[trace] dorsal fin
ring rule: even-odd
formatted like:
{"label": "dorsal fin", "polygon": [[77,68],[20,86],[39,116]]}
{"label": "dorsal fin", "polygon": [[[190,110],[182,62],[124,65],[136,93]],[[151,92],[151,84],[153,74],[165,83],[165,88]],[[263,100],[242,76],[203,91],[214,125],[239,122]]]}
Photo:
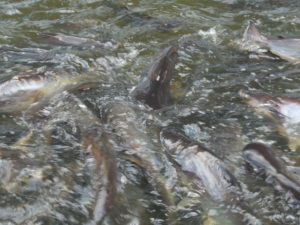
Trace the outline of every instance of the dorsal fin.
{"label": "dorsal fin", "polygon": [[263,42],[267,42],[268,40],[265,36],[261,35],[259,31],[257,29],[254,22],[252,21],[250,21],[249,24],[244,33],[243,38],[244,41],[254,41]]}

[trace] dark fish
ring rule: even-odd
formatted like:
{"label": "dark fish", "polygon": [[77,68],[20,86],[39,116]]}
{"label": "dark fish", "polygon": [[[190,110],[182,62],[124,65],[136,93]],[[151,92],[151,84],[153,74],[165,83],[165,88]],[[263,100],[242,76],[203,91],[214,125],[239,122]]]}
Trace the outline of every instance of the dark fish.
{"label": "dark fish", "polygon": [[278,158],[272,148],[268,146],[261,143],[250,143],[244,147],[243,152],[243,156],[246,161],[253,167],[259,170],[264,172],[267,176],[271,176],[278,185],[284,190],[290,191],[299,201],[300,199],[300,184],[299,179],[296,178],[295,175],[289,172],[283,161]]}
{"label": "dark fish", "polygon": [[295,63],[299,63],[300,61],[300,39],[289,39],[281,38],[273,40],[270,40],[264,36],[260,34],[255,25],[254,22],[251,21],[246,30],[244,34],[243,41],[243,48],[244,48],[251,51],[258,51],[263,49],[267,51],[269,51],[275,55],[276,55],[285,60]]}
{"label": "dark fish", "polygon": [[230,202],[237,197],[237,192],[239,189],[239,185],[237,181],[225,167],[221,160],[210,151],[197,142],[186,136],[181,130],[172,128],[163,129],[160,135],[161,136],[161,140],[167,152],[172,158],[181,168],[185,172],[193,175],[194,181],[201,183],[213,199],[222,202]]}
{"label": "dark fish", "polygon": [[158,109],[166,105],[170,99],[170,95],[169,91],[170,87],[170,81],[173,75],[175,67],[177,52],[177,47],[173,46],[169,46],[163,50],[154,60],[148,71],[146,76],[142,80],[135,88],[133,93],[134,98],[145,103],[154,109]]}
{"label": "dark fish", "polygon": [[178,30],[174,29],[180,26],[180,25],[177,21],[173,21],[165,19],[161,19],[150,16],[149,15],[137,12],[135,12],[131,10],[127,7],[126,6],[122,6],[118,12],[119,14],[123,15],[123,19],[129,22],[130,23],[137,24],[142,26],[147,25],[147,24],[152,25],[161,31],[172,31],[176,32]]}
{"label": "dark fish", "polygon": [[163,32],[174,31],[172,32],[177,32],[177,28],[181,25],[178,21],[164,18],[157,18],[147,14],[139,12],[136,12],[126,6],[119,4],[114,1],[105,1],[104,4],[108,7],[112,9],[120,18],[121,16],[121,20],[120,22],[128,24],[131,24],[135,26],[142,26],[153,27]]}
{"label": "dark fish", "polygon": [[83,143],[86,148],[91,152],[95,160],[96,164],[96,168],[95,172],[97,177],[96,178],[98,187],[97,188],[96,200],[94,208],[93,219],[93,224],[101,224],[108,210],[112,204],[113,198],[115,192],[116,184],[116,164],[115,159],[114,150],[112,146],[109,141],[109,134],[103,132],[100,126],[96,125],[86,130],[83,134]]}
{"label": "dark fish", "polygon": [[259,112],[272,118],[276,121],[278,125],[278,129],[281,134],[288,137],[289,141],[289,147],[292,149],[297,149],[300,144],[300,98],[294,98],[274,96],[264,93],[260,93],[240,91],[239,93],[242,98],[250,105],[254,107]]}

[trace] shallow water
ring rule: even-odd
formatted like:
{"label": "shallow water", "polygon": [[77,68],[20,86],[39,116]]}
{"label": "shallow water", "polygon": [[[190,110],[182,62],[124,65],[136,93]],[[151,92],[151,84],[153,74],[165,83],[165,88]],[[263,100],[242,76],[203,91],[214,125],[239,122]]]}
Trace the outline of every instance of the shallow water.
{"label": "shallow water", "polygon": [[[238,93],[240,89],[258,90],[279,95],[299,97],[300,67],[272,56],[260,58],[252,53],[241,51],[236,44],[241,38],[249,20],[254,20],[262,34],[268,37],[282,36],[292,38],[300,38],[300,2],[296,0],[271,0],[157,1],[124,1],[120,2],[95,0],[83,1],[26,0],[20,1],[0,1],[0,80],[5,80],[19,73],[44,66],[50,70],[62,70],[67,74],[89,81],[98,81],[102,83],[92,89],[73,94],[57,93],[39,115],[29,120],[23,112],[1,114],[0,134],[1,148],[0,171],[1,177],[0,224],[88,224],[92,218],[99,181],[96,177],[97,163],[82,141],[84,127],[97,123],[102,124],[104,132],[110,133],[116,156],[116,183],[115,198],[102,224],[176,224],[201,224],[205,217],[210,216],[221,224],[227,217],[226,208],[213,201],[204,193],[193,186],[187,178],[179,179],[171,161],[164,155],[159,139],[159,133],[163,127],[180,127],[190,136],[201,142],[223,160],[225,164],[241,183],[244,198],[257,218],[265,224],[300,224],[300,204],[287,194],[276,191],[260,177],[248,171],[241,155],[242,148],[249,142],[260,141],[274,145],[279,153],[289,165],[300,166],[300,160],[298,154],[289,150],[287,139],[278,134],[274,121],[258,115],[240,99]],[[179,42],[178,61],[173,80],[177,82],[176,97],[170,105],[163,109],[154,111],[133,101],[129,93],[137,83],[156,53],[166,46]],[[147,148],[146,155],[141,154],[137,157],[146,156],[157,169],[174,196],[177,213],[170,215],[160,188],[155,185],[157,173],[145,172],[138,159],[124,157],[123,152],[129,145],[142,152]],[[51,32],[85,38],[101,42],[104,46],[97,46],[94,42],[82,44],[53,43],[45,40],[42,34]],[[124,121],[116,119],[117,125],[106,122],[103,110],[114,102],[122,106],[121,102],[129,105],[133,111],[126,111]],[[128,14],[123,6],[141,14]],[[118,128],[123,132],[114,131],[114,126]],[[7,48],[15,50],[7,53]],[[34,135],[24,140],[30,133]],[[130,134],[135,136],[129,141]]]}

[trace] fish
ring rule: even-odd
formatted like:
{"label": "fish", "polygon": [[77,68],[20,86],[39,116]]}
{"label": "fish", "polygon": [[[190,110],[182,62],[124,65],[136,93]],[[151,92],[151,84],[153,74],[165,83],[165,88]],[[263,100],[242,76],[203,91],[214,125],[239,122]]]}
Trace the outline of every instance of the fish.
{"label": "fish", "polygon": [[244,33],[242,43],[243,41],[242,48],[251,51],[255,51],[255,52],[263,50],[268,51],[284,60],[297,64],[300,63],[300,39],[294,38],[283,38],[281,37],[277,39],[269,39],[261,34],[257,29],[254,22],[250,20],[250,22]]}
{"label": "fish", "polygon": [[229,202],[236,198],[236,193],[239,189],[239,184],[233,175],[228,171],[223,163],[213,152],[206,148],[200,143],[189,138],[182,130],[175,128],[164,128],[160,134],[160,138],[166,152],[181,168],[185,172],[193,175],[195,182],[201,183],[212,198],[217,201],[224,202]]}
{"label": "fish", "polygon": [[17,64],[15,63],[24,64],[33,64],[33,65],[37,64],[41,64],[43,62],[47,62],[45,61],[50,60],[50,54],[48,50],[46,50],[38,48],[22,48],[22,49],[10,46],[0,46],[0,63],[9,64]]}
{"label": "fish", "polygon": [[121,139],[123,144],[123,150],[121,154],[125,156],[122,156],[142,168],[145,172],[146,176],[151,184],[161,193],[162,197],[167,205],[172,205],[173,201],[171,191],[165,181],[166,179],[160,175],[160,170],[164,167],[160,161],[159,156],[155,150],[156,148],[148,137],[139,126],[137,123],[137,114],[133,108],[129,104],[118,102],[110,103],[103,108],[102,115],[102,122],[106,124],[110,124],[111,127]]}
{"label": "fish", "polygon": [[96,164],[95,174],[97,182],[97,192],[95,198],[95,202],[92,220],[90,224],[94,224],[96,225],[101,224],[111,206],[112,206],[114,196],[116,189],[116,184],[117,170],[114,149],[110,142],[110,134],[103,131],[101,125],[96,124],[91,127],[86,129],[83,133],[83,146],[89,150],[92,154],[95,160]]}
{"label": "fish", "polygon": [[67,35],[60,33],[50,33],[44,32],[46,33],[41,33],[39,38],[35,39],[39,42],[49,44],[68,45],[76,46],[81,47],[90,47],[92,46],[106,48],[113,48],[117,44],[113,42],[115,41],[103,41],[103,42],[95,40],[88,38],[79,37],[68,35]]}
{"label": "fish", "polygon": [[119,14],[123,15],[123,19],[131,23],[143,26],[148,25],[146,24],[152,25],[158,29],[159,30],[165,32],[170,31],[177,32],[177,28],[180,26],[179,22],[165,19],[161,19],[141,13],[132,11],[132,10],[125,6],[121,6],[123,7],[120,7]]}
{"label": "fish", "polygon": [[240,184],[237,180],[226,167],[220,158],[218,158],[215,154],[200,143],[187,136],[181,129],[169,127],[170,128],[164,128],[160,133],[160,139],[166,153],[173,162],[175,166],[177,165],[182,171],[185,174],[190,178],[190,182],[194,183],[198,187],[200,191],[204,190],[204,192],[208,193],[214,202],[219,203],[224,203],[230,207],[235,208],[229,213],[230,221],[234,224],[247,224],[255,224],[257,225],[262,223],[256,217],[249,206],[243,201],[242,192]]}
{"label": "fish", "polygon": [[147,73],[137,85],[134,89],[132,93],[135,100],[141,101],[147,105],[154,109],[158,109],[163,107],[167,105],[170,99],[170,82],[174,72],[175,68],[177,52],[177,46],[168,46],[157,56],[155,58],[151,64],[150,68]]}
{"label": "fish", "polygon": [[34,71],[30,70],[32,71],[27,71],[20,74],[16,75],[11,78],[4,81],[0,84],[0,112],[11,112],[20,111],[25,109],[32,103],[36,102],[48,93],[53,92],[53,88],[57,85],[60,85],[56,75],[52,72],[38,71]]}
{"label": "fish", "polygon": [[121,18],[120,22],[131,25],[135,26],[152,27],[162,32],[175,32],[173,33],[179,32],[177,28],[181,25],[178,21],[165,18],[157,18],[153,16],[146,14],[146,13],[134,11],[126,6],[112,1],[105,1],[104,3],[107,7],[111,8],[116,15]]}
{"label": "fish", "polygon": [[[87,81],[83,81],[80,76],[73,76],[67,75],[64,71],[54,70],[48,70],[44,67],[40,68],[26,71],[5,80],[0,83],[0,113],[12,113],[25,111],[31,107],[40,108],[33,105],[35,104],[43,103],[44,104],[55,95],[67,90],[71,91],[76,89],[80,89],[82,84],[83,87],[89,86]],[[91,81],[90,83],[91,87],[93,85]]]}
{"label": "fish", "polygon": [[300,146],[300,99],[298,98],[285,97],[275,96],[265,93],[252,92],[248,91],[240,90],[239,94],[245,101],[247,103],[255,108],[258,112],[271,118],[276,122],[278,131],[282,135],[287,137],[289,141],[289,148],[292,150],[297,150]]}
{"label": "fish", "polygon": [[287,167],[284,163],[280,158],[276,156],[275,151],[269,146],[262,143],[258,143],[254,142],[255,143],[250,143],[246,145],[243,149],[243,157],[247,163],[248,163],[254,168],[258,171],[263,172],[267,177],[271,177],[276,184],[275,187],[279,187],[280,191],[288,191],[292,193],[296,199],[300,200],[300,182],[299,178],[295,177],[295,175],[290,172]]}

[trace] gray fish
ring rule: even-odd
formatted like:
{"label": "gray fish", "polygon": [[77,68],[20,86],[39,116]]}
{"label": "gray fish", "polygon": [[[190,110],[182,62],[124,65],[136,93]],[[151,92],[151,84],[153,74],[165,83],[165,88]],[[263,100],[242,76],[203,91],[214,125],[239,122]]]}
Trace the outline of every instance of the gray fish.
{"label": "gray fish", "polygon": [[28,71],[27,72],[17,75],[5,81],[0,84],[0,112],[11,112],[20,111],[25,109],[31,104],[37,101],[47,94],[50,94],[53,90],[57,83],[59,85],[58,81],[55,75],[50,72]]}
{"label": "gray fish", "polygon": [[272,177],[276,183],[282,190],[286,190],[291,192],[299,201],[300,199],[300,184],[299,179],[296,178],[294,174],[290,173],[282,160],[276,156],[274,150],[270,147],[261,143],[250,143],[244,147],[243,152],[243,156],[246,161],[253,167],[259,170],[264,172],[267,176]]}
{"label": "gray fish", "polygon": [[285,60],[295,63],[300,63],[300,39],[290,39],[282,38],[271,40],[264,36],[260,34],[255,25],[254,22],[251,21],[244,33],[243,40],[243,48],[244,48],[251,51],[256,51],[263,50],[268,51],[276,55]]}
{"label": "gray fish", "polygon": [[235,178],[231,174],[225,167],[221,160],[217,157],[214,154],[199,143],[192,140],[184,134],[181,130],[173,128],[168,128],[161,131],[161,140],[167,152],[177,164],[179,164],[182,170],[187,173],[193,174],[196,182],[198,182],[202,184],[213,199],[218,201],[225,202],[229,202],[233,199],[237,197],[237,192],[239,189],[239,185]]}
{"label": "gray fish", "polygon": [[239,93],[242,98],[250,105],[254,107],[259,112],[273,119],[277,122],[278,129],[280,134],[288,137],[289,141],[289,145],[290,149],[294,150],[300,147],[300,98],[294,98],[274,96],[264,93],[260,93],[240,91]]}
{"label": "gray fish", "polygon": [[71,45],[81,47],[92,46],[106,48],[111,48],[115,46],[116,44],[112,41],[103,41],[103,42],[95,40],[88,38],[79,37],[57,33],[41,33],[40,37],[37,40],[42,43],[50,44],[67,45]]}
{"label": "gray fish", "polygon": [[192,183],[196,184],[200,190],[203,189],[209,194],[214,201],[228,205],[233,206],[234,210],[229,213],[231,222],[235,224],[262,224],[253,214],[252,210],[242,199],[240,185],[236,179],[227,169],[221,160],[212,152],[200,143],[189,138],[182,130],[174,128],[166,128],[161,131],[160,135],[162,143],[167,153],[175,163],[180,167],[182,171],[190,177]]}
{"label": "gray fish", "polygon": [[0,83],[0,112],[4,112],[8,113],[15,112],[19,112],[28,109],[34,103],[42,102],[44,99],[43,105],[48,100],[55,95],[60,93],[66,90],[72,91],[78,89],[85,88],[85,86],[93,85],[92,82],[83,82],[81,77],[77,76],[70,76],[66,74],[62,71],[45,71],[45,68],[41,68],[36,70],[30,70],[15,76]]}
{"label": "gray fish", "polygon": [[177,47],[173,46],[168,46],[155,58],[148,71],[147,74],[135,88],[133,92],[134,98],[145,103],[154,109],[158,109],[166,105],[170,99],[170,95],[169,91],[170,87],[170,81],[173,75],[175,67],[177,51]]}
{"label": "gray fish", "polygon": [[21,63],[24,64],[37,64],[50,60],[50,55],[49,51],[43,49],[37,48],[24,48],[22,49],[14,47],[8,46],[0,46],[0,63],[11,64]]}

